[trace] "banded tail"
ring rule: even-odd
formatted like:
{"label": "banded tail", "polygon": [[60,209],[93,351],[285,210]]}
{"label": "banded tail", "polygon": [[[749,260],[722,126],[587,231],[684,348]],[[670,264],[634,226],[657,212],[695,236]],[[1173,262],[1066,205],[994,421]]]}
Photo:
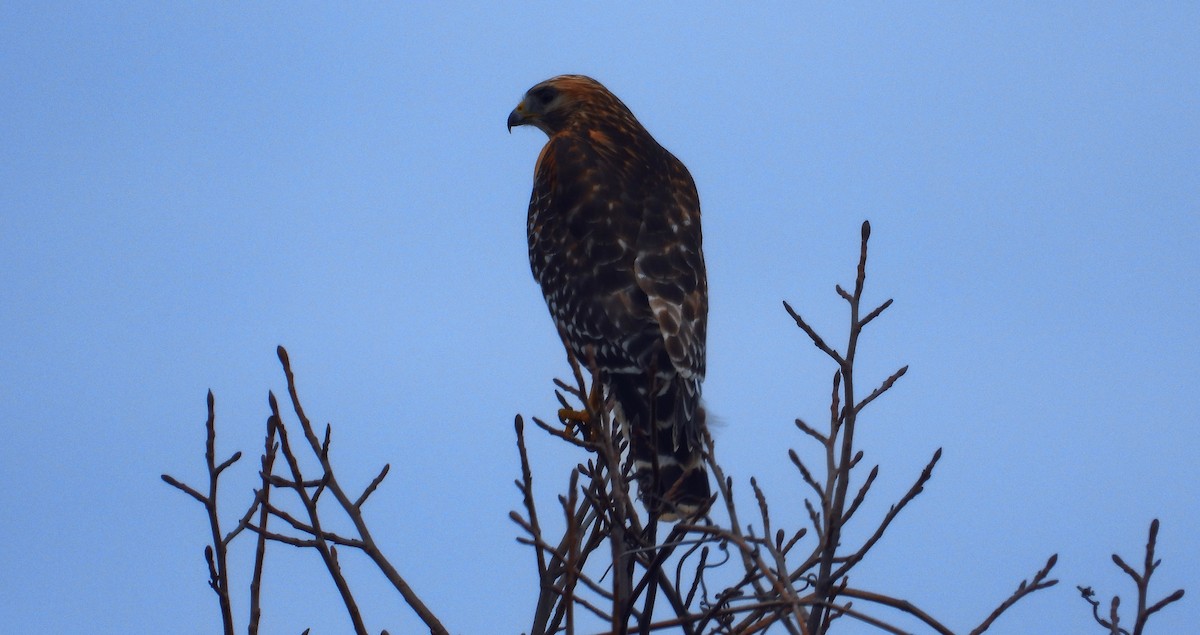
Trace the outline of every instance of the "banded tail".
{"label": "banded tail", "polygon": [[612,373],[607,377],[610,394],[615,406],[614,414],[628,440],[640,497],[649,513],[658,515],[661,520],[675,521],[697,513],[708,505],[711,492],[704,460],[705,411],[701,403],[700,382],[673,372],[653,377],[638,373]]}

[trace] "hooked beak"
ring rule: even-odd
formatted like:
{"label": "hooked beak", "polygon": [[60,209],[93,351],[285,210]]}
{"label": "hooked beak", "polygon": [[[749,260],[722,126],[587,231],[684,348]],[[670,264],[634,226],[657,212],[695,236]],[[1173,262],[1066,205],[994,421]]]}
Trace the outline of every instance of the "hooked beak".
{"label": "hooked beak", "polygon": [[526,105],[525,100],[522,100],[514,110],[509,115],[507,121],[507,129],[511,133],[512,128],[527,124],[529,118],[533,116]]}

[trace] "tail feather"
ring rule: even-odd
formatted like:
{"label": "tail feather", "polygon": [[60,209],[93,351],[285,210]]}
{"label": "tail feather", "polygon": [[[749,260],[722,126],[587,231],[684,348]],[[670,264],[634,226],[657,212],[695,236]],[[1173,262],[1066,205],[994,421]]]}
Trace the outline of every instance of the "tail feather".
{"label": "tail feather", "polygon": [[675,520],[697,513],[708,504],[711,493],[704,461],[703,433],[705,422],[705,412],[700,401],[700,386],[697,380],[685,378],[676,373],[653,377],[644,374],[614,373],[607,379],[616,417],[630,443],[630,454],[641,499],[647,510],[665,520]]}

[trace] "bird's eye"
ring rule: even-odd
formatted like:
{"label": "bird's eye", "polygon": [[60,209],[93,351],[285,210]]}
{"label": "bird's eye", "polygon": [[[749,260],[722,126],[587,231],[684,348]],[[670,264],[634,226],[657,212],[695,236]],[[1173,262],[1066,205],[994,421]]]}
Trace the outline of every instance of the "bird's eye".
{"label": "bird's eye", "polygon": [[545,104],[553,100],[557,96],[557,92],[554,88],[546,86],[536,89],[533,93],[533,97],[539,102]]}

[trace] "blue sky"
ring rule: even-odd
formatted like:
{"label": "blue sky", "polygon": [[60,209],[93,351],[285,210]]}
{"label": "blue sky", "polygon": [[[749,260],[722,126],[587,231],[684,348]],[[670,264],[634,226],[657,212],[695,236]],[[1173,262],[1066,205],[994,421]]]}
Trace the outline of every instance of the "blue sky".
{"label": "blue sky", "polygon": [[[362,487],[384,462],[394,469],[366,510],[391,560],[456,633],[519,632],[531,614],[534,564],[506,513],[519,505],[512,415],[552,415],[551,378],[565,374],[564,358],[527,264],[523,231],[533,163],[544,138],[531,128],[506,133],[503,120],[527,87],[556,73],[583,72],[604,81],[693,173],[701,193],[711,297],[707,394],[725,468],[742,482],[757,474],[782,521],[805,522],[787,447],[818,458],[791,420],[822,420],[832,369],[780,308],[785,298],[833,341],[845,336],[843,305],[832,285],[851,282],[860,221],[874,225],[868,299],[897,301],[862,341],[860,383],[910,364],[909,374],[861,419],[866,460],[882,464],[872,518],[905,489],[937,446],[946,452],[932,482],[863,566],[856,583],[905,596],[955,628],[969,628],[1056,551],[1061,585],[1021,603],[994,632],[1093,632],[1075,584],[1130,595],[1109,554],[1138,559],[1150,518],[1161,518],[1159,593],[1186,586],[1190,594],[1151,623],[1157,633],[1182,633],[1199,621],[1200,435],[1194,401],[1200,354],[1200,13],[1194,4],[876,4],[649,7],[542,3],[385,5],[7,2],[0,9],[0,390],[1,613],[12,632],[217,632],[220,623],[200,554],[207,532],[199,505],[160,482],[160,472],[201,480],[205,391],[216,392],[220,454],[247,451],[224,491],[228,523],[249,499],[269,391],[284,388],[273,349],[288,346],[309,414],[334,425],[334,456],[343,484]],[[277,547],[267,555],[265,633],[338,633],[349,629],[316,555]],[[417,626],[368,565],[346,559],[372,628],[409,633]],[[547,505],[581,456],[541,439],[530,443]],[[244,625],[249,543],[234,550],[238,619]]]}

